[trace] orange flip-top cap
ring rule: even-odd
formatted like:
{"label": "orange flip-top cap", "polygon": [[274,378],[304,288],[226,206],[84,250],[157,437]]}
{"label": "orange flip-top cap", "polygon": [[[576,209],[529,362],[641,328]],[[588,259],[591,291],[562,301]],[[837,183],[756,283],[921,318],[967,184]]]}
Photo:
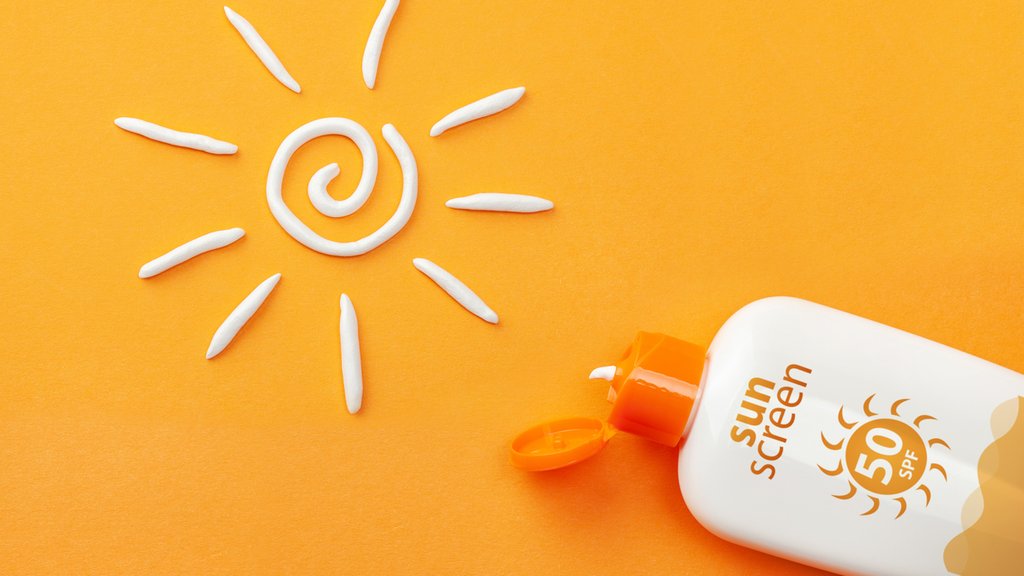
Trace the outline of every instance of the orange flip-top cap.
{"label": "orange flip-top cap", "polygon": [[513,440],[511,448],[511,460],[514,465],[524,470],[535,471],[551,470],[568,466],[593,456],[603,448],[607,441],[614,433],[605,423],[597,419],[577,417],[550,421],[535,426],[521,433]]}
{"label": "orange flip-top cap", "polygon": [[664,445],[675,446],[682,436],[694,404],[704,366],[705,351],[698,346],[660,334],[640,332],[617,366],[611,381],[613,406],[607,423],[591,418],[568,418],[549,421],[526,430],[512,441],[511,458],[514,465],[525,470],[538,471],[555,469],[571,465],[597,454],[617,430],[639,435]]}
{"label": "orange flip-top cap", "polygon": [[694,403],[704,367],[705,351],[699,346],[661,334],[640,332],[617,366],[616,374],[611,384],[616,394],[608,423],[619,430],[641,436],[664,445],[675,446],[683,434]]}

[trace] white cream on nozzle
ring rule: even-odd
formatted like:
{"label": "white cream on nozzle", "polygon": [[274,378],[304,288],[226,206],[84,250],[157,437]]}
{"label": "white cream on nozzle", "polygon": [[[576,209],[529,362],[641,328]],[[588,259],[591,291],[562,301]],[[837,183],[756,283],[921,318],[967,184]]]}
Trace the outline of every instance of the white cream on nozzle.
{"label": "white cream on nozzle", "polygon": [[[611,366],[604,366],[596,368],[590,373],[589,377],[591,380],[595,380],[599,379],[611,382],[614,378],[617,368],[613,365]],[[607,396],[607,401],[611,403],[615,402],[617,395],[615,388],[610,386]]]}

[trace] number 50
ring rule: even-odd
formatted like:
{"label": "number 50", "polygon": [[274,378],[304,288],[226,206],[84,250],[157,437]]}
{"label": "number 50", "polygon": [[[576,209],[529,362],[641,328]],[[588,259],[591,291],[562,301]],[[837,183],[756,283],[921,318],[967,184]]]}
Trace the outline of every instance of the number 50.
{"label": "number 50", "polygon": [[[869,460],[868,454],[862,452],[858,456],[854,471],[863,476],[879,482],[884,485],[888,485],[892,479],[893,473],[893,465],[885,458],[897,455],[902,449],[904,443],[898,433],[882,427],[869,430],[865,438],[866,446],[879,457]],[[878,478],[878,472],[882,472],[882,477]]]}

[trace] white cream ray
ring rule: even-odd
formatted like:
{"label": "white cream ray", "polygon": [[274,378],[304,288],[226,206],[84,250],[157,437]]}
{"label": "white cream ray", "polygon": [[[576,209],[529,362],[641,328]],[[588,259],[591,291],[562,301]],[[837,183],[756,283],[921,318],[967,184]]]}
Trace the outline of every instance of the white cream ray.
{"label": "white cream ray", "polygon": [[161,256],[143,265],[139,272],[139,277],[144,279],[152,277],[201,254],[230,245],[243,237],[245,233],[242,228],[232,228],[208,233],[183,244]]}
{"label": "white cream ray", "polygon": [[258,310],[279,282],[282,274],[278,273],[266,279],[253,290],[228,316],[219,327],[212,338],[205,359],[210,359],[221,353],[233,340],[238,333]]}
{"label": "white cream ray", "polygon": [[357,317],[351,300],[345,293],[340,296],[340,320],[339,324],[343,385],[347,410],[351,414],[355,414],[361,409],[363,389],[363,383],[360,344],[359,343]]}
{"label": "white cream ray", "polygon": [[237,30],[249,47],[260,60],[269,72],[282,84],[296,93],[301,93],[301,88],[295,79],[291,76],[282,63],[267,43],[249,21],[227,6],[224,6],[224,12],[232,26]]}
{"label": "white cream ray", "polygon": [[415,258],[413,262],[414,266],[434,282],[467,310],[489,323],[497,324],[499,320],[498,316],[480,297],[461,281],[446,270],[429,260],[422,258]]}
{"label": "white cream ray", "polygon": [[236,145],[200,134],[177,131],[157,124],[136,118],[128,117],[120,117],[114,120],[115,125],[124,130],[147,138],[156,141],[180,147],[188,148],[218,155],[228,155],[236,153],[238,149]]}
{"label": "white cream ray", "polygon": [[372,90],[375,86],[377,73],[384,40],[395,13],[399,5],[399,0],[386,0],[373,25],[365,47],[362,62],[362,72],[365,85]]}
{"label": "white cream ray", "polygon": [[525,87],[518,87],[501,91],[464,106],[450,113],[437,122],[431,129],[430,136],[435,137],[454,127],[500,112],[516,104],[525,93]]}
{"label": "white cream ray", "polygon": [[444,204],[450,208],[463,210],[508,212],[523,213],[533,213],[550,210],[554,207],[554,203],[549,200],[535,196],[517,194],[497,193],[479,193],[468,196],[450,199]]}

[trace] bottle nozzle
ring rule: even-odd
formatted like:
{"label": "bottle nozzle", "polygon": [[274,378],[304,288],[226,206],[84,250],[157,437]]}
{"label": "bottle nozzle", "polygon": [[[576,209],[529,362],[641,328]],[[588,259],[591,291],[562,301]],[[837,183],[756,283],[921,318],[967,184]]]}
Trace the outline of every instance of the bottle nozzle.
{"label": "bottle nozzle", "polygon": [[[609,366],[604,366],[596,368],[590,373],[589,378],[592,380],[602,380],[610,382],[613,382],[617,371],[617,367],[613,365]],[[614,386],[609,386],[607,397],[607,401],[610,403],[614,403],[617,397],[617,392]]]}
{"label": "bottle nozzle", "polygon": [[609,366],[604,366],[596,368],[590,372],[589,378],[593,380],[596,379],[605,380],[610,382],[614,379],[616,372],[616,366],[613,365]]}

